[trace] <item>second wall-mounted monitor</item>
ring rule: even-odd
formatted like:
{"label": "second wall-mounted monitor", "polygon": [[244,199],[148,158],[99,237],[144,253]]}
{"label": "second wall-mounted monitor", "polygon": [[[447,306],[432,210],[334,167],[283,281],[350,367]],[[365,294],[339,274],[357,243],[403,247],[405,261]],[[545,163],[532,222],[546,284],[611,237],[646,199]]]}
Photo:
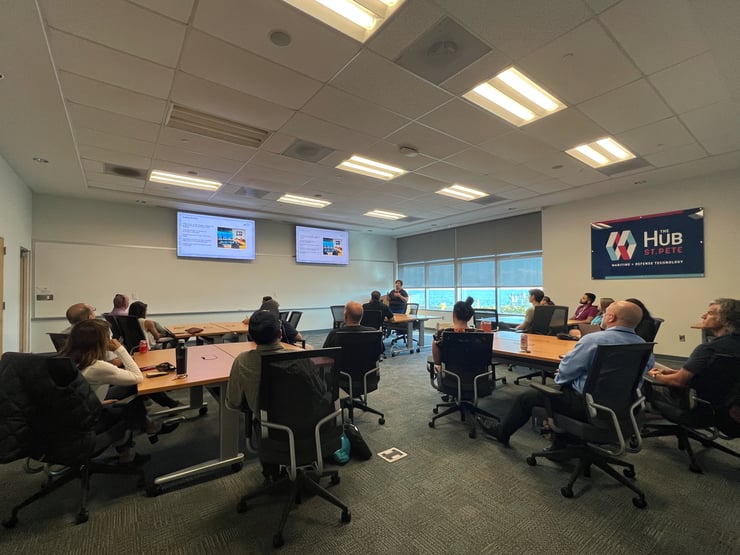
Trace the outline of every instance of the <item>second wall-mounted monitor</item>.
{"label": "second wall-mounted monitor", "polygon": [[255,260],[255,221],[223,216],[218,216],[181,212],[177,213],[177,257],[207,258],[237,260]]}
{"label": "second wall-mounted monitor", "polygon": [[303,263],[345,265],[349,264],[349,235],[347,231],[334,230],[300,226],[296,226],[296,262]]}

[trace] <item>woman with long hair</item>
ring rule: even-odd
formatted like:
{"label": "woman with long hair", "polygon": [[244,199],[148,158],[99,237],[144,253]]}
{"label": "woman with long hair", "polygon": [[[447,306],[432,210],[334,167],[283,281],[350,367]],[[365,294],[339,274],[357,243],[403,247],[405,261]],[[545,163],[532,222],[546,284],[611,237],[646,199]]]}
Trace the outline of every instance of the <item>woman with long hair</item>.
{"label": "woman with long hair", "polygon": [[642,310],[642,318],[635,329],[635,333],[647,341],[652,341],[655,337],[655,321],[643,302],[636,298],[629,298],[625,300],[636,305]]}
{"label": "woman with long hair", "polygon": [[440,329],[435,334],[432,345],[432,353],[435,366],[441,363],[441,353],[443,348],[442,341],[442,335],[444,331],[464,332],[470,328],[469,322],[474,318],[475,312],[473,308],[474,299],[470,296],[464,301],[459,301],[455,303],[452,313],[453,321],[453,328]]}

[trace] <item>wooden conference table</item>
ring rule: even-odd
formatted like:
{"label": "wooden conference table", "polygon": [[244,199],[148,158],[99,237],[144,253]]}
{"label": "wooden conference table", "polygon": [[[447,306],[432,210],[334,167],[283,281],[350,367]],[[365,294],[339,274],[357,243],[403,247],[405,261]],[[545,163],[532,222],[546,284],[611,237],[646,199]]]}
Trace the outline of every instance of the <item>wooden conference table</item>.
{"label": "wooden conference table", "polygon": [[496,331],[494,335],[493,356],[495,360],[549,372],[554,371],[559,365],[561,358],[573,349],[576,343],[575,341],[561,340],[554,336],[528,334],[528,352],[520,352],[521,333],[509,331]]}
{"label": "wooden conference table", "polygon": [[394,314],[393,320],[390,322],[385,322],[383,326],[386,328],[394,329],[393,326],[398,326],[406,324],[407,328],[407,338],[408,336],[407,346],[410,346],[409,351],[410,354],[414,352],[413,343],[413,334],[415,323],[419,322],[418,330],[419,330],[417,347],[416,352],[419,352],[420,348],[424,347],[424,322],[431,319],[442,318],[438,316],[414,315],[406,314]]}
{"label": "wooden conference table", "polygon": [[[238,342],[240,343],[219,344],[190,347],[187,351],[188,364],[186,377],[177,379],[175,370],[164,376],[144,379],[137,387],[140,395],[177,389],[190,388],[190,408],[202,406],[203,386],[218,387],[219,421],[219,457],[155,478],[154,485],[148,493],[155,495],[160,492],[162,485],[179,479],[201,474],[213,470],[229,466],[235,471],[241,469],[244,455],[238,451],[239,437],[240,411],[228,409],[225,404],[226,389],[232,364],[238,354],[255,349],[257,345],[253,342]],[[134,359],[141,369],[164,362],[175,364],[175,349],[164,349],[135,354]],[[283,343],[284,348],[297,350],[301,348]],[[201,414],[205,414],[205,407],[201,407]]]}
{"label": "wooden conference table", "polygon": [[[172,331],[176,339],[187,339],[191,337],[221,337],[227,334],[233,333],[242,334],[246,334],[248,330],[248,326],[242,322],[232,322],[212,323],[185,324],[181,325],[169,326],[170,331]],[[201,331],[193,333],[187,330],[201,328]]]}

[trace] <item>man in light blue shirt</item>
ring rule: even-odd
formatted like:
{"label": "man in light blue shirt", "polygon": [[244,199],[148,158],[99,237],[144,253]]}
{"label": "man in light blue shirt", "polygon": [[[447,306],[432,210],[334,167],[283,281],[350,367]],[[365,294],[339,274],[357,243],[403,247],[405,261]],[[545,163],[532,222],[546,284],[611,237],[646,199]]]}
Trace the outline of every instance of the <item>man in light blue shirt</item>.
{"label": "man in light blue shirt", "polygon": [[[586,421],[587,417],[582,392],[590,369],[592,365],[599,345],[632,344],[645,342],[633,331],[642,318],[642,310],[636,305],[626,301],[619,301],[611,304],[606,310],[603,317],[603,326],[606,331],[589,334],[581,338],[572,351],[563,358],[555,377],[555,382],[560,385],[562,394],[551,400],[553,411]],[[478,420],[489,436],[508,446],[510,436],[525,424],[531,418],[532,408],[545,405],[543,395],[535,389],[529,389],[517,398],[509,411],[500,424],[490,421]],[[652,353],[644,372],[648,371],[655,365]]]}

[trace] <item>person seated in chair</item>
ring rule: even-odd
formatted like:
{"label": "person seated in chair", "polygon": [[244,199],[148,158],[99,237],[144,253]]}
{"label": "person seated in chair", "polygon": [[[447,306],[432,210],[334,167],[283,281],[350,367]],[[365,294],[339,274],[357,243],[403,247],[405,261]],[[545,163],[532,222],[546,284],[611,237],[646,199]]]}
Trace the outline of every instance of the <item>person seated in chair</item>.
{"label": "person seated in chair", "polygon": [[[327,336],[322,348],[335,347],[340,346],[339,339],[336,334],[339,332],[368,331],[377,331],[376,329],[368,326],[364,326],[360,324],[363,314],[363,307],[359,302],[351,301],[345,305],[344,314],[344,324],[338,330],[332,329]],[[379,346],[381,353],[383,349]],[[382,337],[380,340],[382,346]]]}
{"label": "person seated in chair", "polygon": [[[626,301],[618,301],[611,304],[605,311],[603,322],[606,331],[585,335],[562,360],[555,377],[555,382],[561,386],[562,395],[551,399],[553,411],[581,420],[587,420],[586,408],[582,392],[599,345],[632,344],[645,342],[636,334],[634,329],[641,319],[641,309],[636,305]],[[528,422],[535,407],[545,407],[544,395],[535,389],[527,388],[515,401],[513,405],[500,423],[480,418],[479,422],[490,438],[497,440],[508,447],[511,435]],[[645,372],[654,366],[654,358],[651,353]]]}
{"label": "person seated in chair", "polygon": [[375,290],[371,292],[371,300],[368,302],[362,305],[363,310],[375,310],[380,311],[384,322],[388,322],[392,321],[394,316],[393,313],[388,306],[381,301],[381,295],[380,291]]}
{"label": "person seated in chair", "polygon": [[165,327],[153,320],[147,318],[148,305],[140,301],[136,301],[129,306],[128,315],[138,318],[142,324],[145,332],[150,349],[154,349],[161,348],[161,345],[156,342],[163,337],[174,337],[174,334]]}
{"label": "person seated in chair", "polygon": [[[96,308],[86,303],[77,303],[70,306],[66,312],[66,317],[70,325],[59,333],[61,333],[69,335],[73,327],[77,324],[84,321],[96,319]],[[107,351],[105,355],[105,360],[115,366],[122,367],[123,365],[122,361],[112,351]]]}
{"label": "person seated in chair", "polygon": [[531,289],[528,291],[529,295],[529,301],[531,305],[526,311],[524,321],[518,325],[513,329],[525,331],[530,328],[534,315],[534,307],[540,305],[544,298],[544,292],[540,289]]}
{"label": "person seated in chair", "polygon": [[443,333],[451,331],[457,332],[478,331],[470,326],[470,321],[473,320],[475,312],[473,308],[474,299],[468,295],[465,301],[459,301],[454,304],[452,313],[453,319],[453,328],[438,329],[434,335],[432,343],[432,355],[436,369],[441,363],[441,357],[443,348]]}
{"label": "person seated in chair", "polygon": [[113,308],[110,312],[111,315],[119,315],[123,316],[128,315],[129,301],[128,297],[123,294],[115,294],[113,301]]}
{"label": "person seated in chair", "polygon": [[[66,344],[59,356],[71,358],[80,367],[80,372],[103,404],[111,404],[118,400],[137,394],[137,385],[143,381],[143,374],[126,349],[118,340],[111,338],[109,323],[101,320],[91,319],[79,323],[74,326]],[[125,407],[124,413],[103,413],[109,418],[124,418],[127,422],[130,433],[125,442],[116,447],[120,455],[119,462],[125,464],[140,464],[147,461],[151,457],[134,453],[131,449],[133,432],[144,429],[150,436],[150,442],[155,443],[157,435],[169,433],[176,429],[179,423],[157,423],[148,418],[146,409],[141,398],[137,397]],[[123,362],[123,368],[119,368],[102,359],[107,351],[112,351]]]}
{"label": "person seated in chair", "polygon": [[[712,342],[699,344],[692,352],[688,360],[680,369],[676,370],[660,364],[650,370],[649,375],[658,383],[673,386],[684,387],[692,384],[696,378],[711,379],[711,376],[706,376],[705,372],[711,363],[715,354],[729,355],[740,358],[740,300],[728,298],[719,298],[710,303],[705,313],[701,315],[703,329],[712,331],[716,338]],[[657,388],[652,391],[652,395],[661,395],[662,400],[671,401],[670,393],[663,388]]]}
{"label": "person seated in chair", "polygon": [[[259,310],[267,310],[274,314],[279,320],[281,329],[282,341],[294,345],[298,342],[304,340],[303,337],[291,323],[280,319],[279,302],[271,296],[264,296]],[[241,322],[248,326],[250,322],[250,317],[247,317]]]}
{"label": "person seated in chair", "polygon": [[644,339],[647,340],[654,337],[656,332],[655,329],[655,321],[643,302],[635,298],[628,298],[626,300],[640,307],[642,311],[642,319],[636,327],[636,333]]}
{"label": "person seated in chair", "polygon": [[575,311],[572,320],[582,323],[590,323],[592,319],[596,316],[599,310],[598,307],[593,304],[597,297],[592,293],[583,293],[578,306]]}

